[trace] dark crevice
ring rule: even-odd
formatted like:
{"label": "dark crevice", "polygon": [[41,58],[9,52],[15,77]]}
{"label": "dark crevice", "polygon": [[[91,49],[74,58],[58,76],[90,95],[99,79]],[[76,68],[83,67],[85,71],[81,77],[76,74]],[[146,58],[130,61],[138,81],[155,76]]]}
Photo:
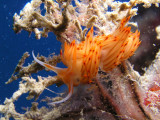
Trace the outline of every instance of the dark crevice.
{"label": "dark crevice", "polygon": [[130,86],[131,84],[132,90],[132,91],[136,100],[134,100],[138,103],[137,104],[146,118],[150,120],[152,119],[145,113],[145,112],[140,103],[140,101],[137,93],[135,89],[136,89],[135,86],[136,83],[133,81],[129,79],[128,79]]}
{"label": "dark crevice", "polygon": [[140,73],[142,76],[145,72],[143,68],[148,67],[150,66],[152,62],[155,58],[156,54],[159,50],[160,46],[160,41],[156,39],[157,34],[156,33],[155,29],[160,23],[160,7],[155,7],[155,5],[153,5],[149,8],[145,8],[144,9],[143,4],[139,4],[141,5],[138,5],[138,14],[131,19],[131,21],[137,22],[138,26],[138,30],[140,31],[140,37],[141,43],[139,47],[135,53],[130,59],[130,61],[133,65],[134,63],[134,69]]}

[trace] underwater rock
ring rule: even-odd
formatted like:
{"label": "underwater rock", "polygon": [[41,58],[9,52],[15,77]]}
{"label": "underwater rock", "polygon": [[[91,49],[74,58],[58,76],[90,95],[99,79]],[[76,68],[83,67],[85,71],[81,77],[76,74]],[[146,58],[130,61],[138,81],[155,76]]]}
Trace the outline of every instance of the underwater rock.
{"label": "underwater rock", "polygon": [[[76,89],[76,90],[69,101],[66,102],[59,105],[54,105],[51,111],[47,113],[46,117],[44,117],[45,119],[50,120],[51,118],[54,119],[58,120],[76,119],[80,119],[84,120],[89,119],[96,119],[109,120],[113,120],[116,118],[110,112],[106,110],[101,99],[101,94],[97,86],[93,84],[94,85],[88,85],[78,86]],[[58,110],[59,116],[55,115],[55,114]],[[48,115],[48,119],[47,117]]]}
{"label": "underwater rock", "polygon": [[136,92],[140,101],[140,104],[142,108],[143,108],[145,112],[150,118],[150,119],[154,120],[158,120],[160,117],[160,72],[159,74],[160,68],[160,50],[157,54],[155,59],[147,70],[146,70],[144,75],[140,77],[139,78],[139,84],[135,84],[136,90]]}
{"label": "underwater rock", "polygon": [[100,73],[97,81],[98,85],[106,103],[105,105],[107,106],[109,103],[111,107],[112,106],[111,110],[115,112],[119,118],[124,119],[133,119],[140,120],[144,119],[146,120],[147,118],[141,109],[139,105],[139,102],[135,93],[133,86],[133,82],[128,75],[124,76],[119,69],[115,69],[112,71],[113,72],[108,74]]}

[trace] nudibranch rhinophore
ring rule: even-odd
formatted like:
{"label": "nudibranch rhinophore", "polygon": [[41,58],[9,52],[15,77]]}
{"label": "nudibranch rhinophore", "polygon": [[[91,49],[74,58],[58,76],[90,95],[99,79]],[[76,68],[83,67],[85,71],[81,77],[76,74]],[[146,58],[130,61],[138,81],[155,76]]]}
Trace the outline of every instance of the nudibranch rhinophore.
{"label": "nudibranch rhinophore", "polygon": [[93,36],[93,26],[90,30],[86,36],[85,41],[80,42],[78,45],[74,39],[70,44],[66,42],[64,44],[64,50],[60,52],[62,62],[68,67],[66,68],[61,68],[53,66],[52,66],[41,61],[36,58],[33,52],[32,53],[34,60],[43,66],[55,72],[63,81],[66,85],[68,85],[69,90],[69,94],[63,99],[59,101],[53,102],[52,101],[51,105],[58,103],[61,103],[69,99],[71,96],[73,92],[73,88],[74,86],[78,86],[80,84],[84,84],[88,83],[95,77],[96,77],[98,70],[99,67],[104,71],[106,72],[113,69],[123,61],[127,59],[131,56],[132,56],[140,44],[141,42],[139,41],[140,31],[139,33],[137,29],[134,33],[132,32],[131,31],[131,27],[125,26],[125,24],[129,21],[130,17],[126,17],[121,20],[120,24],[116,30],[111,34],[109,35]]}

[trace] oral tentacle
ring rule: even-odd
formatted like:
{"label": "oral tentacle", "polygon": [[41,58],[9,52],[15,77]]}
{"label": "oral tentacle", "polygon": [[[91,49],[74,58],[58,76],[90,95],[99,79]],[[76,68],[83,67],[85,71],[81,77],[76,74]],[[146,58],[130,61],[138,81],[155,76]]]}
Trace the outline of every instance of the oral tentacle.
{"label": "oral tentacle", "polygon": [[71,80],[69,86],[68,84],[69,90],[69,91],[68,95],[64,98],[62,100],[49,103],[48,105],[53,105],[65,102],[66,101],[72,96],[73,92],[73,82]]}
{"label": "oral tentacle", "polygon": [[58,72],[59,74],[61,70],[62,72],[62,68],[57,68],[59,67],[52,66],[39,60],[35,57],[34,52],[32,50],[32,55],[35,61],[41,65],[53,71],[58,74]]}

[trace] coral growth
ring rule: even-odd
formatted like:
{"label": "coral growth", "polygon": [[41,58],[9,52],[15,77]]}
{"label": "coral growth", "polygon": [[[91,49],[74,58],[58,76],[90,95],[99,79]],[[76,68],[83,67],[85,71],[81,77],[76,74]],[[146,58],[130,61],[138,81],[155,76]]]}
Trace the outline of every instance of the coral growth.
{"label": "coral growth", "polygon": [[[134,119],[138,120],[147,119],[151,119],[155,120],[160,119],[159,110],[159,82],[159,68],[160,70],[159,61],[159,51],[156,57],[152,64],[145,72],[142,76],[134,70],[129,61],[124,62],[112,70],[113,71],[103,72],[100,68],[98,71],[98,75],[92,79],[93,83],[79,86],[77,88],[71,99],[59,105],[50,108],[44,107],[38,108],[38,103],[34,102],[31,108],[23,114],[16,112],[14,103],[23,93],[29,93],[27,99],[38,98],[43,91],[49,86],[57,83],[61,85],[63,83],[59,77],[55,76],[42,77],[38,76],[38,80],[31,78],[32,73],[35,73],[45,68],[34,62],[24,68],[23,66],[25,59],[30,56],[26,52],[20,61],[11,77],[7,83],[11,83],[19,78],[23,79],[19,82],[19,89],[14,93],[10,99],[6,98],[3,104],[0,105],[0,112],[5,116],[0,119],[9,120],[11,117],[15,119],[41,119],[45,120],[62,119],[60,120],[69,119],[103,119],[107,120],[124,119]],[[19,15],[15,12],[14,19],[13,30],[17,33],[24,29],[30,33],[34,32],[36,38],[47,37],[49,32],[53,32],[62,44],[77,42],[78,43],[84,42],[87,32],[93,25],[95,29],[95,36],[99,36],[113,34],[120,22],[123,18],[129,16],[134,17],[137,13],[137,8],[132,8],[139,4],[143,3],[143,7],[149,7],[153,4],[158,7],[160,0],[132,0],[128,2],[118,2],[111,0],[69,0],[58,0],[54,1],[50,0],[33,0],[27,3]],[[47,60],[44,56],[36,57],[43,62],[54,66],[61,61],[60,57],[55,55]],[[45,13],[43,14],[40,6],[44,4]],[[128,22],[128,25],[138,27],[135,23]],[[44,101],[50,101],[49,98]],[[53,99],[61,99],[57,97]]]}

